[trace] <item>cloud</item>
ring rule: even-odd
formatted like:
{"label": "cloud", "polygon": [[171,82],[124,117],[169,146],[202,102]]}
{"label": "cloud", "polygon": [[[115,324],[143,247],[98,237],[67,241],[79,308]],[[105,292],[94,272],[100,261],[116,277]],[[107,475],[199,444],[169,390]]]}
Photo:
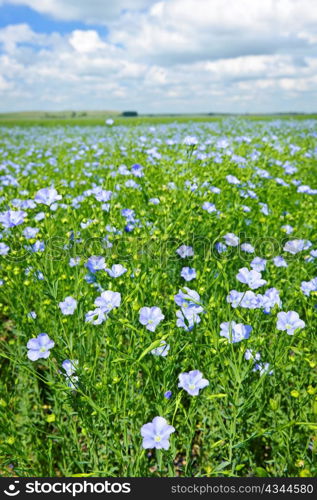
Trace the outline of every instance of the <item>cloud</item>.
{"label": "cloud", "polygon": [[77,52],[81,53],[85,53],[94,52],[101,49],[105,49],[107,46],[100,38],[97,32],[93,30],[74,30],[71,34],[69,41],[71,45]]}
{"label": "cloud", "polygon": [[145,9],[155,2],[151,0],[87,0],[0,0],[0,4],[22,5],[27,6],[42,14],[49,15],[58,20],[71,21],[81,21],[87,23],[107,24],[112,20],[117,18],[125,10],[134,11]]}
{"label": "cloud", "polygon": [[112,40],[121,44],[136,57],[148,61],[153,61],[164,66],[196,61],[236,57],[244,55],[272,54],[278,52],[304,49],[316,42],[317,18],[317,10],[314,6],[314,0],[225,0],[172,0],[155,3],[148,11],[141,13],[127,12],[119,18],[112,28]]}
{"label": "cloud", "polygon": [[[88,29],[76,29],[67,34],[54,33],[48,34],[38,33],[25,23],[10,25],[0,29],[0,97],[3,109],[51,109],[72,108],[119,109],[132,108],[144,112],[220,111],[253,112],[301,110],[310,112],[317,92],[317,11],[312,0],[212,0],[119,1],[30,0],[0,0],[0,3],[22,4],[58,19],[85,21]],[[94,26],[107,26],[107,35],[103,36]]]}

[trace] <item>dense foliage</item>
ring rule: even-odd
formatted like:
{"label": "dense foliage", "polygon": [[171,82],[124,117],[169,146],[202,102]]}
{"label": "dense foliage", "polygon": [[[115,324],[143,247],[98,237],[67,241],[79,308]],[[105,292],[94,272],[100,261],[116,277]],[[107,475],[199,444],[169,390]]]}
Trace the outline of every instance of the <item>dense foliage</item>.
{"label": "dense foliage", "polygon": [[116,122],[97,127],[2,127],[0,143],[1,192],[0,289],[1,338],[0,425],[0,474],[24,475],[181,476],[308,476],[316,474],[316,399],[317,183],[317,121],[276,120],[265,122],[228,119],[207,123],[119,126]]}

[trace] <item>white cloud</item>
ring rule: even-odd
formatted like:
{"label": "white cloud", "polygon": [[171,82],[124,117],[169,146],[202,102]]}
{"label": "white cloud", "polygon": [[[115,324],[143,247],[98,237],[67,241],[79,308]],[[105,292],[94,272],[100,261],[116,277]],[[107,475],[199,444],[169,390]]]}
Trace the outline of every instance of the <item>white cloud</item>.
{"label": "white cloud", "polygon": [[[3,109],[68,108],[81,109],[85,108],[114,109],[135,108],[142,112],[221,111],[246,111],[299,110],[310,111],[317,92],[317,10],[313,0],[166,0],[158,2],[147,0],[92,1],[70,0],[0,0],[0,3],[23,4],[59,19],[87,22],[87,29],[76,29],[66,35],[37,33],[26,24],[10,25],[0,29],[0,97]],[[89,27],[89,23],[107,25],[109,32],[103,37],[94,26]]]}
{"label": "white cloud", "polygon": [[107,46],[100,38],[98,33],[93,30],[74,30],[71,34],[69,41],[71,45],[76,51],[80,53],[84,53],[95,52],[96,50],[105,49]]}
{"label": "white cloud", "polygon": [[290,49],[304,48],[313,43],[317,29],[317,11],[314,0],[170,0],[156,3],[148,11],[141,13],[127,12],[117,20],[112,30],[112,40],[124,45],[126,49],[137,57],[163,65],[171,65],[183,62],[237,57],[243,55],[269,54]]}
{"label": "white cloud", "polygon": [[24,5],[29,7],[42,14],[50,15],[56,19],[68,21],[78,21],[90,23],[106,24],[115,19],[125,10],[135,11],[147,8],[155,2],[152,0],[0,0],[0,4]]}

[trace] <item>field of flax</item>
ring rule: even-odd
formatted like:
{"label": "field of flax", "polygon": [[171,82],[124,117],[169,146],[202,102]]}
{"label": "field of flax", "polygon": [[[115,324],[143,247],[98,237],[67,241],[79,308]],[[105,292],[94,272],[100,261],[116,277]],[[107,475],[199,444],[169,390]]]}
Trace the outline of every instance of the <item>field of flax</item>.
{"label": "field of flax", "polygon": [[311,476],[316,474],[317,428],[316,336],[317,318],[317,122],[313,120],[291,120],[251,121],[239,119],[226,119],[212,122],[123,125],[110,122],[94,127],[2,127],[0,139],[0,228],[0,319],[0,474],[4,476]]}

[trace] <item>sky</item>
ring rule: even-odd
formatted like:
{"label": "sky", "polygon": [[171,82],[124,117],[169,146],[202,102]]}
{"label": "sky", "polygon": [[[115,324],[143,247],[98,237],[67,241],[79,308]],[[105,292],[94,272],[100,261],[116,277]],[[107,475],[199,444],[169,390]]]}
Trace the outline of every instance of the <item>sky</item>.
{"label": "sky", "polygon": [[35,110],[136,110],[140,113],[187,113],[232,112],[236,113],[305,112],[317,112],[317,0],[47,0],[0,0],[0,112]]}

